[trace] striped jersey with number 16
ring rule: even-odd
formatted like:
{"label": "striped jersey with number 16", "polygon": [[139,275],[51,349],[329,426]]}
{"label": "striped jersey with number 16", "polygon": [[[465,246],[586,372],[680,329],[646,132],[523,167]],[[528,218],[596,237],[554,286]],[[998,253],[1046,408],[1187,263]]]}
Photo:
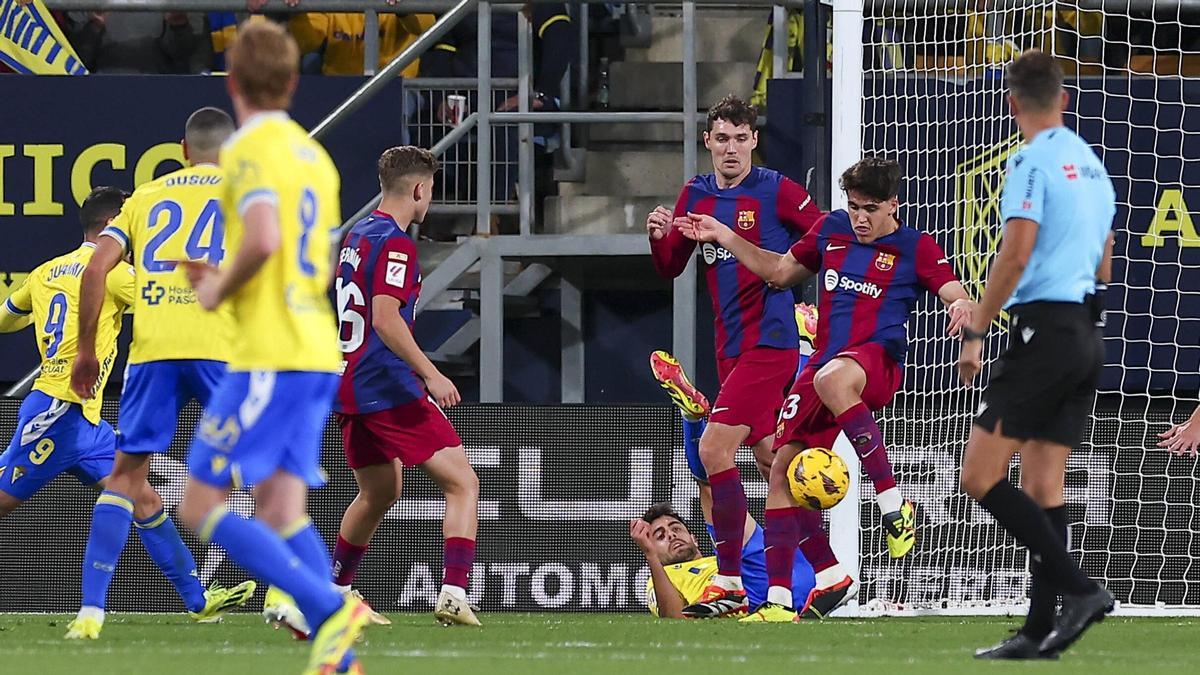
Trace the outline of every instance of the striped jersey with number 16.
{"label": "striped jersey with number 16", "polygon": [[269,203],[277,207],[280,244],[255,275],[230,297],[235,323],[235,332],[229,370],[337,372],[341,363],[334,315],[326,292],[331,276],[331,231],[340,225],[339,174],[324,148],[281,110],[253,115],[222,147],[219,161],[226,175],[222,205],[226,219],[226,256],[233,261],[244,236],[243,216],[256,203]]}
{"label": "striped jersey with number 16", "polygon": [[41,371],[32,388],[58,400],[82,405],[84,417],[93,424],[99,423],[103,388],[117,356],[117,337],[121,328],[121,314],[133,303],[135,272],[128,264],[121,262],[107,275],[105,296],[98,320],[95,347],[100,367],[94,396],[84,403],[70,388],[71,372],[77,352],[78,314],[79,291],[83,273],[95,250],[95,244],[86,241],[78,249],[50,260],[36,268],[25,281],[4,303],[6,311],[18,315],[31,315],[41,360]]}
{"label": "striped jersey with number 16", "polygon": [[345,365],[333,409],[344,414],[361,414],[392,408],[427,396],[424,384],[408,364],[388,347],[373,328],[373,298],[382,295],[393,297],[401,304],[400,313],[411,331],[422,282],[415,243],[389,214],[377,210],[353,226],[343,241],[335,281],[339,319],[340,343]]}
{"label": "striped jersey with number 16", "polygon": [[194,260],[220,266],[224,260],[224,220],[220,203],[223,188],[223,172],[216,165],[202,164],[174,172],[139,186],[124,204],[120,213],[101,233],[118,241],[131,255],[136,273],[136,285],[133,337],[129,359],[132,364],[152,361],[201,359],[227,361],[232,335],[232,317],[228,306],[210,313],[201,308],[177,260]]}

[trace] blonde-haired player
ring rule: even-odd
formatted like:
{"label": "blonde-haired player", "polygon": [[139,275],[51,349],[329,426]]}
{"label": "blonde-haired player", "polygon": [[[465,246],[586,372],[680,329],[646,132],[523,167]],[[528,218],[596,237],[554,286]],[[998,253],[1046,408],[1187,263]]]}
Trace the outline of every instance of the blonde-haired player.
{"label": "blonde-haired player", "polygon": [[[190,477],[180,509],[181,518],[204,540],[219,544],[240,567],[291,595],[315,631],[307,673],[332,673],[370,620],[370,610],[360,599],[339,594],[329,583],[329,552],[306,513],[307,490],[325,482],[319,464],[320,440],[336,388],[341,360],[333,312],[326,293],[332,276],[330,231],[340,224],[338,173],[326,151],[286,114],[297,82],[298,49],[292,37],[272,22],[244,23],[228,53],[228,88],[240,128],[221,149],[220,164],[226,175],[222,201],[226,222],[227,262],[220,268],[196,262],[184,262],[200,305],[212,311],[227,301],[233,310],[235,330],[228,372],[204,413],[189,453]],[[226,510],[224,500],[232,487],[255,485],[256,516],[248,520]]]}

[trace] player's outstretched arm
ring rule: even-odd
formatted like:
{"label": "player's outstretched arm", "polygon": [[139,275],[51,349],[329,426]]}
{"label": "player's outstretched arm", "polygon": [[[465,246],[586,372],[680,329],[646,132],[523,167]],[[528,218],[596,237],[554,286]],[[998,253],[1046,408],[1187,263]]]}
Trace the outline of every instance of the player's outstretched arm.
{"label": "player's outstretched arm", "polygon": [[441,408],[451,407],[460,402],[461,398],[457,389],[452,381],[441,373],[420,348],[401,313],[402,305],[401,300],[389,295],[379,294],[372,297],[372,327],[390,350],[406,362],[424,382],[430,395]]}
{"label": "player's outstretched arm", "polygon": [[685,605],[683,597],[671,582],[661,562],[653,551],[651,540],[652,534],[650,524],[640,518],[631,520],[629,529],[630,537],[643,553],[651,574],[651,580],[658,618],[683,619],[682,609]]}
{"label": "player's outstretched arm", "polygon": [[27,286],[23,282],[4,302],[0,303],[0,333],[7,333],[16,332],[25,328],[32,324],[32,300]]}
{"label": "player's outstretched arm", "polygon": [[674,223],[675,229],[681,232],[685,237],[701,242],[713,242],[720,245],[734,255],[737,260],[773,287],[778,288],[788,288],[805,280],[813,275],[812,271],[797,261],[790,253],[781,254],[760,248],[740,236],[729,227],[709,215],[689,213],[686,218],[675,218]]}
{"label": "player's outstretched arm", "polygon": [[949,315],[947,329],[947,334],[951,337],[956,337],[960,334],[963,327],[970,325],[975,306],[966,290],[958,280],[945,283],[938,291],[937,295],[946,308]]}
{"label": "player's outstretched arm", "polygon": [[108,276],[121,260],[125,253],[124,245],[115,238],[101,235],[96,242],[96,248],[81,278],[77,315],[77,354],[72,367],[70,387],[73,392],[81,398],[91,398],[99,374],[99,365],[95,350],[95,344],[98,320],[104,302]]}

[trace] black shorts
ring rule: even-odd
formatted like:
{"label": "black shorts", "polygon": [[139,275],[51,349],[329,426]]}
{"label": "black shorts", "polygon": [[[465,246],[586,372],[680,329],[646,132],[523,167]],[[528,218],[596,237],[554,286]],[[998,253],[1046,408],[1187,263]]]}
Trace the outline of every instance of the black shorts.
{"label": "black shorts", "polygon": [[1042,440],[1074,448],[1080,441],[1093,406],[1104,359],[1102,329],[1096,327],[1091,309],[1087,304],[1036,302],[1017,306],[1011,310],[1010,341],[1008,349],[991,368],[991,376],[973,423],[990,432],[995,432],[999,423],[1002,436],[1023,440]]}

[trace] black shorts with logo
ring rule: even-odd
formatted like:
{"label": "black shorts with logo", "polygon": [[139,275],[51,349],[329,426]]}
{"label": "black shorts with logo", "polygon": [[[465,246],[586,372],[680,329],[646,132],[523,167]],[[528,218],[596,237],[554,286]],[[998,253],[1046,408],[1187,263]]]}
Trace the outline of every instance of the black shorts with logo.
{"label": "black shorts with logo", "polygon": [[1102,329],[1096,326],[1095,315],[1089,303],[1035,302],[1012,307],[1008,349],[992,367],[990,378],[973,423],[993,433],[999,424],[1002,436],[1023,440],[1041,440],[1072,447],[1080,442],[1093,405],[1104,360]]}

